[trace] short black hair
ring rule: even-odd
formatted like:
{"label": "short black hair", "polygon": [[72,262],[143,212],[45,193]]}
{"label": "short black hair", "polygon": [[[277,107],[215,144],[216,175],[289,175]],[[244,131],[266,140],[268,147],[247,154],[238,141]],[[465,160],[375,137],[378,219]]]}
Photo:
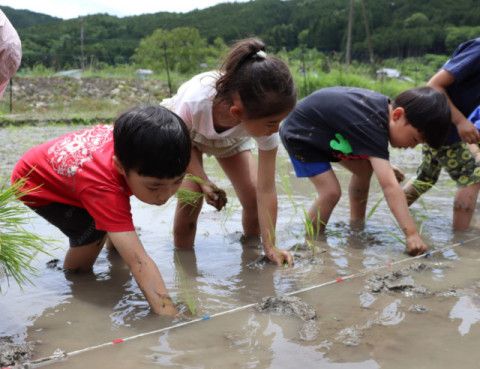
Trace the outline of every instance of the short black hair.
{"label": "short black hair", "polygon": [[444,143],[448,135],[451,123],[451,112],[449,103],[446,97],[442,92],[427,86],[422,86],[409,89],[399,94],[395,99],[393,103],[393,108],[401,107],[404,108],[406,116],[408,122],[419,131],[426,143],[435,149],[439,149]]}
{"label": "short black hair", "polygon": [[127,173],[131,170],[137,171],[139,175],[161,178],[174,178],[184,174],[190,161],[191,151],[191,142],[188,129],[182,119],[176,114],[164,107],[150,105],[148,106],[136,107],[126,111],[115,120],[114,127],[114,151],[115,155]]}

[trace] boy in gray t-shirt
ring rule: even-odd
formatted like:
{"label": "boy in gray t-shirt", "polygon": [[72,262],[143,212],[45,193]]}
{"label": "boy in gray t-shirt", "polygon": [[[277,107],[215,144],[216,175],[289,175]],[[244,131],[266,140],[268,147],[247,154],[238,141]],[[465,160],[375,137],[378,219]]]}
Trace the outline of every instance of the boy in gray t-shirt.
{"label": "boy in gray t-shirt", "polygon": [[366,89],[347,87],[332,87],[319,90],[301,100],[281,125],[280,134],[283,143],[289,153],[294,168],[298,177],[309,177],[318,192],[318,197],[312,205],[308,214],[311,221],[320,230],[324,230],[329,218],[341,195],[340,185],[331,167],[330,162],[337,162],[353,173],[349,188],[352,220],[361,220],[365,218],[370,179],[374,171],[378,179],[388,204],[406,237],[408,251],[412,256],[426,252],[428,248],[420,236],[408,210],[407,202],[389,161],[389,145],[400,148],[415,147],[418,143],[426,142],[435,147],[440,147],[446,139],[450,122],[450,108],[444,95],[433,89],[426,87],[418,87],[403,92],[397,96],[393,103],[384,95]]}

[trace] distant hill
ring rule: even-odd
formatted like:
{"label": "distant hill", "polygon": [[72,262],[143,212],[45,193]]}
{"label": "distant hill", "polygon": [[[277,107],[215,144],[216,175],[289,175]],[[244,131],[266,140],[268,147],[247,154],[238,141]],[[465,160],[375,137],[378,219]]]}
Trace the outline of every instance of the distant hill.
{"label": "distant hill", "polygon": [[5,14],[12,24],[17,30],[30,27],[35,26],[62,21],[63,19],[55,17],[50,16],[45,14],[34,12],[28,10],[16,9],[6,6],[0,6],[0,8]]}
{"label": "distant hill", "polygon": [[[344,52],[346,45],[350,0],[252,0],[248,2],[219,4],[209,8],[183,13],[163,12],[120,18],[106,14],[98,14],[66,20],[28,11],[1,7],[18,30],[24,46],[22,67],[40,64],[57,68],[77,68],[81,54],[87,60],[108,64],[129,63],[141,39],[151,35],[157,29],[171,30],[178,27],[197,28],[201,36],[211,45],[217,37],[228,43],[248,36],[257,36],[265,41],[270,51],[290,51],[301,48],[332,52]],[[363,8],[365,3],[373,51],[382,58],[418,56],[428,53],[448,55],[460,43],[480,35],[480,7],[477,0],[440,1],[436,0],[363,0],[354,2],[354,12],[352,32],[352,54],[368,54],[369,50]]]}

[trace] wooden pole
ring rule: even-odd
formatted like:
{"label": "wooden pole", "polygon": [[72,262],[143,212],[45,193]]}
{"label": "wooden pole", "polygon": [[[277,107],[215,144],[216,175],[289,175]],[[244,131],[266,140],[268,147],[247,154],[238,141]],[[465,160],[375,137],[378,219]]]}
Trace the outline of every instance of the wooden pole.
{"label": "wooden pole", "polygon": [[350,5],[349,18],[347,35],[346,56],[346,71],[348,74],[351,60],[351,44],[353,19],[354,7],[354,0],[350,0]]}
{"label": "wooden pole", "polygon": [[365,24],[366,33],[369,50],[370,60],[371,65],[372,63],[373,68],[375,67],[374,58],[373,46],[372,44],[370,32],[369,21],[367,12],[366,7],[366,0],[362,0],[363,13]]}

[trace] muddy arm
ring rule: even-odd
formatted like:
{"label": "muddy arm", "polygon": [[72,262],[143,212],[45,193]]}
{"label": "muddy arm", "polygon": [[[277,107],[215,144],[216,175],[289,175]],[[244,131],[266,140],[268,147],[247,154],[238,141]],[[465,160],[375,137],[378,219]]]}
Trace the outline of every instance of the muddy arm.
{"label": "muddy arm", "polygon": [[276,248],[276,237],[275,233],[277,217],[277,211],[278,203],[275,184],[275,166],[277,149],[267,151],[259,150],[258,169],[257,196],[257,203],[260,229],[262,238],[265,255],[276,264],[281,265],[285,262],[289,265],[293,264],[291,254],[287,251]]}
{"label": "muddy arm", "polygon": [[429,249],[419,234],[413,219],[410,215],[406,198],[402,189],[396,178],[391,166],[388,160],[377,158],[371,158],[371,164],[381,186],[388,204],[392,213],[397,221],[400,227],[405,234],[408,252],[411,255],[418,255],[424,253]]}
{"label": "muddy arm", "polygon": [[162,277],[155,263],[147,254],[137,235],[133,230],[128,232],[108,232],[108,235],[116,249],[127,264],[141,290],[154,312],[161,315],[175,316],[178,312],[170,299]]}

